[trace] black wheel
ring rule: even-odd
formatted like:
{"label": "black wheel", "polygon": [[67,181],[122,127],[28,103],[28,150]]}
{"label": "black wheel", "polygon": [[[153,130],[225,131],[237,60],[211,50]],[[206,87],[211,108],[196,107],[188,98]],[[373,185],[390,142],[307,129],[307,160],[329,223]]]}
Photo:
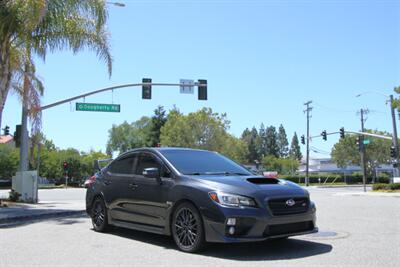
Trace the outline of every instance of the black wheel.
{"label": "black wheel", "polygon": [[92,211],[91,215],[92,223],[94,230],[98,232],[106,232],[109,226],[107,220],[107,210],[105,206],[104,202],[101,198],[97,198],[94,202],[92,207]]}
{"label": "black wheel", "polygon": [[175,242],[181,251],[193,253],[200,251],[205,245],[205,237],[202,219],[197,209],[190,203],[185,202],[179,205],[175,211],[173,215],[172,224],[172,234]]}

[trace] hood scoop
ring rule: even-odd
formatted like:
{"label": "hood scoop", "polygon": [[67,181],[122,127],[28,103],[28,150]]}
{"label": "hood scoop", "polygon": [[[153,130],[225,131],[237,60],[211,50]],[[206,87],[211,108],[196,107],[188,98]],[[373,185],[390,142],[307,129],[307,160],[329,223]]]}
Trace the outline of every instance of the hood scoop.
{"label": "hood scoop", "polygon": [[256,178],[248,178],[247,181],[254,184],[278,184],[281,182],[277,179],[273,178],[257,177],[254,177]]}

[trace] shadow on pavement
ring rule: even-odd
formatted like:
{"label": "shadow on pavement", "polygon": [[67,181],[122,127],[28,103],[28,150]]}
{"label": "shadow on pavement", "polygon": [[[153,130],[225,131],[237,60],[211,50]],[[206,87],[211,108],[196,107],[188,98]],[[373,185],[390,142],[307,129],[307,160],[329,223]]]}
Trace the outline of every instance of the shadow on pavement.
{"label": "shadow on pavement", "polygon": [[52,213],[46,214],[42,214],[39,216],[30,217],[14,219],[6,220],[0,220],[0,229],[8,228],[12,228],[24,226],[31,224],[45,221],[49,221],[54,222],[61,225],[69,225],[77,223],[81,223],[83,222],[79,219],[88,218],[88,215],[83,211],[77,211],[59,210],[59,213],[54,213],[54,209]]}
{"label": "shadow on pavement", "polygon": [[[292,259],[297,259],[328,253],[334,248],[330,245],[306,240],[288,238],[285,240],[274,240],[259,242],[247,243],[225,244],[209,243],[205,250],[198,254],[201,255],[219,258],[228,259],[239,261],[256,261]],[[125,238],[133,239],[137,241],[144,242],[163,247],[167,249],[173,249],[178,250],[172,238],[172,237],[125,229],[115,227],[107,233]]]}

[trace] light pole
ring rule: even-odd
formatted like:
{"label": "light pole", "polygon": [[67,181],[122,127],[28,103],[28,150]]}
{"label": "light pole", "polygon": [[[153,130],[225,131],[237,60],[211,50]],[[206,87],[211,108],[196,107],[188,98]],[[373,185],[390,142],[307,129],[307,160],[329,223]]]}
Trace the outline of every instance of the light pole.
{"label": "light pole", "polygon": [[394,105],[394,98],[392,94],[391,95],[387,95],[379,91],[378,91],[372,90],[374,91],[366,91],[355,96],[359,97],[365,94],[372,94],[370,93],[382,95],[387,98],[387,103],[390,103],[390,108],[392,119],[392,124],[393,130],[392,139],[393,145],[395,149],[396,158],[395,159],[394,172],[394,176],[397,177],[399,176],[398,165],[397,167],[398,162],[397,161],[399,154],[398,140],[397,131],[396,121]]}

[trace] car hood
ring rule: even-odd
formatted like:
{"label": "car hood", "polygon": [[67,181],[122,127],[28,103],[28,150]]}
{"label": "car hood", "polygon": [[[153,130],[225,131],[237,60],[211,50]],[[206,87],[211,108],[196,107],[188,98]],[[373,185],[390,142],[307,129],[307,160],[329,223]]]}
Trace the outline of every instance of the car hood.
{"label": "car hood", "polygon": [[236,194],[256,198],[263,200],[267,198],[288,197],[308,197],[308,192],[296,184],[289,181],[271,178],[267,178],[260,176],[225,176],[220,175],[216,176],[189,176],[206,186],[211,190],[222,191],[226,193]]}

